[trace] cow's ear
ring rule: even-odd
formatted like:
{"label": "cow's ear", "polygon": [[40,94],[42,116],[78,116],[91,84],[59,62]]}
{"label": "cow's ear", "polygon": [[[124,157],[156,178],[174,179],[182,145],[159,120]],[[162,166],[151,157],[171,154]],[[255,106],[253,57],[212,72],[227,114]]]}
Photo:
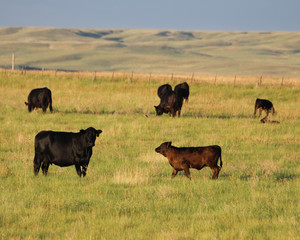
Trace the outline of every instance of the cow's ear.
{"label": "cow's ear", "polygon": [[96,135],[98,137],[100,136],[98,135],[102,133],[102,129],[101,131],[100,129],[95,131],[97,132]]}
{"label": "cow's ear", "polygon": [[167,142],[167,148],[169,148],[171,146],[172,142]]}

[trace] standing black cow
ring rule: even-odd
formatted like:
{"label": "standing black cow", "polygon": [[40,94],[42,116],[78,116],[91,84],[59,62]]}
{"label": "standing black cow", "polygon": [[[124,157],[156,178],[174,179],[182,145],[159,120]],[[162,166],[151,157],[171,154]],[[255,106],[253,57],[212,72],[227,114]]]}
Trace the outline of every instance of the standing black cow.
{"label": "standing black cow", "polygon": [[78,175],[81,177],[81,175],[85,176],[90,159],[92,155],[92,148],[95,144],[96,137],[98,137],[102,130],[97,130],[92,127],[90,127],[85,130],[81,130],[78,133],[68,132],[40,131],[35,137],[35,145],[34,168],[34,174],[37,175],[42,164],[42,170],[44,175],[47,175],[49,164],[54,164],[63,167],[73,165],[75,165],[76,170]]}
{"label": "standing black cow", "polygon": [[28,102],[25,102],[25,103],[28,107],[28,111],[30,112],[35,108],[42,108],[44,113],[45,113],[48,106],[49,104],[49,108],[51,112],[53,112],[51,90],[46,87],[44,88],[40,88],[34,89],[29,93],[28,98]]}
{"label": "standing black cow", "polygon": [[[173,168],[172,178],[176,176],[178,172],[184,170],[187,176],[187,177],[191,179],[189,168],[194,168],[199,170],[207,166],[210,167],[213,173],[212,179],[217,179],[222,166],[221,147],[217,145],[202,147],[181,147],[179,148],[171,145],[173,142],[165,142],[155,149],[155,151],[161,154],[167,158],[169,163]],[[217,165],[219,157],[220,159],[220,166]]]}
{"label": "standing black cow", "polygon": [[257,98],[255,103],[255,107],[254,114],[255,116],[257,111],[259,108],[259,115],[260,117],[263,109],[265,111],[267,115],[265,116],[268,116],[270,111],[271,113],[272,111],[273,116],[275,112],[275,108],[273,106],[272,102],[268,100],[264,99],[261,99]]}
{"label": "standing black cow", "polygon": [[179,84],[175,86],[174,91],[177,96],[177,98],[182,98],[186,100],[187,103],[189,99],[189,85],[185,82],[180,84]]}

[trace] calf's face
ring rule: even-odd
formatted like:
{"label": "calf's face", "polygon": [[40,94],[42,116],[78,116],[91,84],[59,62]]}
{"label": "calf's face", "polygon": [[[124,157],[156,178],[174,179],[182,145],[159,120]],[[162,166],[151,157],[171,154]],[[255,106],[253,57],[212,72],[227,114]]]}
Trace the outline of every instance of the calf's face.
{"label": "calf's face", "polygon": [[166,157],[166,154],[169,149],[169,146],[170,148],[172,142],[165,142],[160,145],[160,146],[155,149],[156,152],[161,154]]}

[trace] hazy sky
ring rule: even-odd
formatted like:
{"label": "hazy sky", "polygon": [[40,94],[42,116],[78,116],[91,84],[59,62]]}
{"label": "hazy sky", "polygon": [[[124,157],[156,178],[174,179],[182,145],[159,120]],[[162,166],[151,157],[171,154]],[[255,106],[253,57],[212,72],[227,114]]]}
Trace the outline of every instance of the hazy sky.
{"label": "hazy sky", "polygon": [[300,31],[300,0],[185,0],[101,0],[4,0],[0,0],[0,26],[35,26],[50,27],[73,28],[108,29],[132,28],[194,30],[225,30],[248,31]]}

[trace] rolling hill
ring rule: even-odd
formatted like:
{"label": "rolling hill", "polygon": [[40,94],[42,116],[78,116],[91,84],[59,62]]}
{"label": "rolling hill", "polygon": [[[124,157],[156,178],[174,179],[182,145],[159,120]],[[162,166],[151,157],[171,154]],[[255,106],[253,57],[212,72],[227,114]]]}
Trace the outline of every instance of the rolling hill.
{"label": "rolling hill", "polygon": [[103,30],[99,29],[71,29],[28,27],[24,28],[18,27],[0,27],[0,66],[8,68],[11,66],[11,56],[13,52],[16,57],[15,63],[17,67],[73,70],[90,71],[102,71],[154,73],[175,73],[180,74],[205,73],[225,75],[229,74],[250,75],[265,74],[270,75],[300,77],[300,32],[233,32],[211,31],[189,31],[126,29]]}

